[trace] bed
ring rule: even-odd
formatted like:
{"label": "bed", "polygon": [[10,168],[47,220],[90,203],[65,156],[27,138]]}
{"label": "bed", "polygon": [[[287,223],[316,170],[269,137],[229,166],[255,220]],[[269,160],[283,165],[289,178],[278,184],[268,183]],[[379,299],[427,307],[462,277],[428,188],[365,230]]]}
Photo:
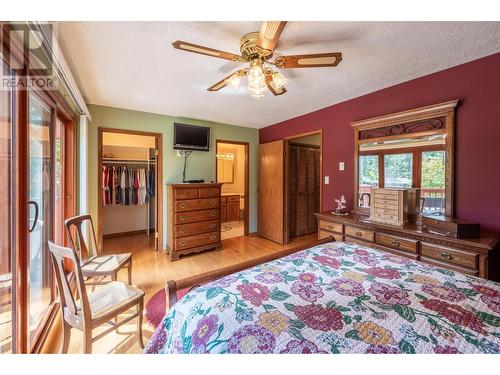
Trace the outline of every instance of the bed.
{"label": "bed", "polygon": [[144,351],[148,353],[500,353],[500,284],[490,281],[431,266],[353,243],[329,242],[290,254],[284,257],[217,279],[191,291],[174,304],[154,333]]}

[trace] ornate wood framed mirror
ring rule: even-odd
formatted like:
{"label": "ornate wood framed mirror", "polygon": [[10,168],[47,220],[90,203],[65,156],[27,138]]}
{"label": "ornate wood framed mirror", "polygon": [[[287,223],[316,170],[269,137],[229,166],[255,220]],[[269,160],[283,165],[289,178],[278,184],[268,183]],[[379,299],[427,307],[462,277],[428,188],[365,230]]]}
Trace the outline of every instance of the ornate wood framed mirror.
{"label": "ornate wood framed mirror", "polygon": [[355,154],[354,159],[354,212],[363,215],[369,215],[371,192],[371,187],[400,188],[420,188],[420,212],[426,214],[444,214],[454,217],[454,112],[459,100],[447,102],[363,120],[351,123],[354,133]]}

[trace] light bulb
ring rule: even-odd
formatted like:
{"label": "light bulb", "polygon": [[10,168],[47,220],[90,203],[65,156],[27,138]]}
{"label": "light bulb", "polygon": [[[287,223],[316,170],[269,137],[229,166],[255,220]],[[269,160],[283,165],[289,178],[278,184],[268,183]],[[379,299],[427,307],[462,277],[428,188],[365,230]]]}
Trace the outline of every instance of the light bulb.
{"label": "light bulb", "polygon": [[239,74],[236,73],[232,75],[227,79],[225,80],[227,85],[229,85],[231,88],[236,89],[238,88],[241,81],[241,78]]}
{"label": "light bulb", "polygon": [[288,79],[279,72],[273,72],[272,76],[272,80],[275,87],[278,90],[284,87],[289,81]]}
{"label": "light bulb", "polygon": [[264,81],[265,77],[259,62],[255,63],[252,62],[252,64],[247,74],[247,77],[250,83],[251,82]]}
{"label": "light bulb", "polygon": [[251,62],[251,66],[247,74],[248,82],[248,89],[252,97],[259,98],[263,97],[266,91],[267,87],[265,83],[265,77],[264,73],[262,69],[260,60],[255,60]]}

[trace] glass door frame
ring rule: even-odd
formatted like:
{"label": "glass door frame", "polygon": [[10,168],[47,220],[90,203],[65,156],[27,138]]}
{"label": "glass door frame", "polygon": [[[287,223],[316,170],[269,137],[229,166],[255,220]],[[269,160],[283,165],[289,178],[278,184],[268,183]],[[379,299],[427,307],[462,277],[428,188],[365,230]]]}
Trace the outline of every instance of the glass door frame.
{"label": "glass door frame", "polygon": [[[29,196],[29,91],[22,89],[15,89],[12,93],[12,165],[13,174],[11,198],[12,222],[12,262],[13,284],[12,349],[12,353],[23,353],[40,352],[46,343],[58,312],[58,301],[54,298],[30,343],[28,313],[29,301],[28,286],[29,276],[29,210],[28,206]],[[64,125],[64,136],[65,140],[64,159],[64,189],[63,210],[65,218],[73,216],[76,211],[76,118],[75,111],[69,106],[61,93],[57,91],[48,91],[37,89],[32,89],[35,94],[51,107],[52,117],[50,126],[54,126],[58,118]],[[17,69],[10,65],[22,66],[27,61],[26,53],[21,43],[11,38],[2,38],[2,45],[3,59],[12,71],[13,76],[26,76],[25,68]],[[10,29],[8,23],[0,23],[0,31],[5,35],[9,35]],[[55,164],[54,155],[55,147],[51,147],[52,161],[52,171]],[[51,131],[51,141],[54,146],[55,131]],[[53,177],[51,182],[52,190],[51,198],[54,202]],[[52,238],[54,238],[56,227],[52,226]],[[55,287],[53,283],[52,292],[55,298]],[[64,242],[67,246],[67,240],[64,235]],[[29,76],[35,80],[38,76]]]}

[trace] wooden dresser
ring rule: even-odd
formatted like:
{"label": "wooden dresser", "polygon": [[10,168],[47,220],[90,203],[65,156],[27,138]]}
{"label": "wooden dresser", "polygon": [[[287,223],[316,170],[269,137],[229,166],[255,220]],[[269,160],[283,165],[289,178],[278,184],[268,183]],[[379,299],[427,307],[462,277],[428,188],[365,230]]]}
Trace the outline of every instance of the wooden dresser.
{"label": "wooden dresser", "polygon": [[231,222],[238,221],[240,217],[240,195],[236,194],[225,194],[221,196],[221,222]]}
{"label": "wooden dresser", "polygon": [[331,236],[337,241],[353,242],[398,255],[421,261],[425,263],[479,277],[500,281],[500,250],[497,249],[500,239],[497,234],[482,231],[480,238],[470,239],[456,239],[429,233],[422,230],[419,224],[413,223],[408,223],[402,226],[394,226],[373,222],[361,216],[350,214],[346,216],[339,216],[326,212],[316,214],[318,221],[318,238],[322,239]]}
{"label": "wooden dresser", "polygon": [[200,252],[205,250],[214,249],[221,250],[220,221],[220,211],[221,189],[221,183],[197,183],[195,184],[183,183],[181,184],[167,184],[168,208],[168,250],[171,256],[172,261],[178,260],[181,255]]}

